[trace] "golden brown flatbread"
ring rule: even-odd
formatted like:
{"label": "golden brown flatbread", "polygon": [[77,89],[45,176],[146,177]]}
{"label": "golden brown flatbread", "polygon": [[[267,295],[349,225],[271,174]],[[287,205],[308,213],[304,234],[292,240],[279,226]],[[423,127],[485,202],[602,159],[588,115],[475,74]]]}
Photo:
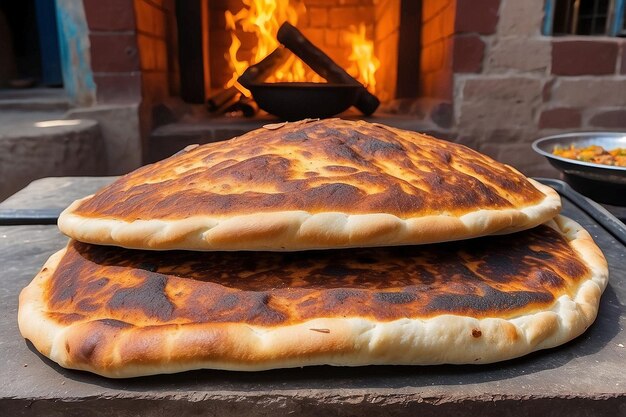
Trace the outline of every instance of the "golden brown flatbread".
{"label": "golden brown flatbread", "polygon": [[554,217],[560,210],[560,198],[554,190],[525,177],[514,169],[461,145],[439,140],[425,135],[361,121],[331,119],[271,125],[229,141],[188,148],[175,156],[132,172],[94,195],[73,203],[59,218],[59,227],[64,233],[78,241],[143,249],[234,250],[296,250],[415,244],[455,240],[492,234],[513,232],[536,226]]}
{"label": "golden brown flatbread", "polygon": [[70,241],[67,247],[52,256],[27,288],[20,294],[19,321],[20,331],[40,352],[65,367],[86,370],[110,377],[127,377],[204,368],[253,370],[321,364],[344,365],[393,364],[488,363],[524,355],[529,352],[559,345],[581,334],[596,318],[600,296],[608,281],[607,263],[588,233],[573,221],[560,216],[544,225],[512,235],[486,237],[472,241],[430,245],[280,253],[272,252],[167,252],[139,251]]}

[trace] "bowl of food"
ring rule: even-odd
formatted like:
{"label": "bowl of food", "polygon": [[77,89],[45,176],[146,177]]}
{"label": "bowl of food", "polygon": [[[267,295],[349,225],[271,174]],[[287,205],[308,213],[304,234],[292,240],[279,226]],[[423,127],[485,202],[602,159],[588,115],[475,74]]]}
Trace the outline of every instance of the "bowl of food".
{"label": "bowl of food", "polygon": [[626,205],[626,133],[614,132],[581,132],[563,134],[545,137],[537,140],[532,144],[533,150],[547,158],[550,164],[562,172],[563,179],[579,192],[599,202],[617,205]]}

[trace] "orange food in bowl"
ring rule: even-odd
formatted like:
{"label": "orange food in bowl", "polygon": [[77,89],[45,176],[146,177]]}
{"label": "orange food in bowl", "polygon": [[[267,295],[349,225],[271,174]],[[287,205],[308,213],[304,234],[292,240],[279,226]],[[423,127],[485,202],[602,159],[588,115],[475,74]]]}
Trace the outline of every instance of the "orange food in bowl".
{"label": "orange food in bowl", "polygon": [[594,163],[615,166],[626,167],[626,148],[618,148],[610,150],[606,150],[602,147],[597,145],[593,145],[586,147],[576,147],[575,145],[571,145],[565,148],[557,146],[553,151],[554,155],[560,156],[565,158]]}

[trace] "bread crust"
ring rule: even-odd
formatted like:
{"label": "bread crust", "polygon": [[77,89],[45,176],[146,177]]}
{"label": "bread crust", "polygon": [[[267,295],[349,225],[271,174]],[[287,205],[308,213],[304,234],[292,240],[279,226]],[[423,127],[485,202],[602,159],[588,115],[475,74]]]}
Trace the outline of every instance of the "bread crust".
{"label": "bread crust", "polygon": [[380,321],[363,317],[320,317],[288,325],[262,326],[243,323],[191,323],[124,327],[122,323],[105,316],[92,317],[65,325],[51,316],[46,300],[46,284],[67,250],[61,250],[52,256],[32,282],[21,292],[18,316],[20,331],[39,351],[64,367],[89,371],[112,378],[130,377],[205,368],[249,371],[323,364],[351,366],[378,364],[408,364],[413,365],[442,364],[487,363],[509,359],[564,343],[583,333],[593,322],[597,314],[600,297],[608,282],[608,268],[605,259],[587,231],[571,219],[559,216],[547,224],[564,236],[590,272],[575,288],[566,290],[547,308],[531,309],[522,314],[509,318],[487,317],[481,318],[448,314],[419,319],[403,318],[391,321]]}
{"label": "bread crust", "polygon": [[92,196],[77,201],[64,210],[59,219],[59,227],[63,233],[79,241],[88,243],[119,246],[135,249],[166,250],[180,249],[201,251],[206,250],[234,251],[239,250],[255,250],[288,251],[317,249],[386,246],[433,243],[459,240],[495,234],[512,233],[537,226],[558,214],[561,208],[560,196],[555,190],[536,181],[527,179],[546,196],[539,204],[517,209],[493,210],[478,210],[458,217],[451,215],[433,215],[404,219],[387,213],[349,214],[335,212],[309,213],[305,211],[286,211],[233,216],[229,218],[206,216],[199,216],[174,220],[162,219],[127,221],[112,219],[85,218],[74,213],[74,209]]}
{"label": "bread crust", "polygon": [[261,129],[229,141],[192,148],[168,159],[129,174],[95,195],[74,202],[59,217],[59,228],[67,235],[82,242],[155,250],[260,250],[283,251],[416,244],[456,240],[492,234],[513,232],[534,227],[554,217],[561,209],[560,197],[553,189],[526,178],[516,170],[458,144],[438,140],[429,136],[374,124],[331,119],[319,121],[288,123],[279,128]]}

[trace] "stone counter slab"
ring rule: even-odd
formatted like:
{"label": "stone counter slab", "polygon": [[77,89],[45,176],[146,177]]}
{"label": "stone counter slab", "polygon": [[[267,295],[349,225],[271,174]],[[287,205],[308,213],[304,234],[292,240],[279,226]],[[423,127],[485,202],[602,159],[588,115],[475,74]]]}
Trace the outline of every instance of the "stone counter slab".
{"label": "stone counter slab", "polygon": [[101,188],[111,183],[119,177],[113,176],[106,177],[51,177],[39,179],[32,182],[27,186],[0,203],[0,225],[33,224],[55,224],[61,212],[74,201],[87,196],[96,192]]}
{"label": "stone counter slab", "polygon": [[138,416],[204,415],[215,416],[241,415],[252,416],[305,415],[369,416],[406,415],[435,416],[445,415],[470,416],[626,416],[626,339],[624,306],[626,302],[626,249],[602,228],[566,200],[564,214],[574,218],[590,231],[607,256],[610,268],[610,282],[603,296],[599,315],[595,323],[585,334],[564,346],[534,353],[518,359],[484,366],[378,366],[347,368],[325,366],[249,373],[206,370],[122,380],[111,380],[84,372],[65,370],[42,356],[19,334],[16,315],[19,291],[27,285],[50,255],[65,245],[67,239],[53,226],[0,226],[0,279],[3,284],[0,290],[0,356],[4,364],[0,369],[0,416],[32,415],[37,416]]}

